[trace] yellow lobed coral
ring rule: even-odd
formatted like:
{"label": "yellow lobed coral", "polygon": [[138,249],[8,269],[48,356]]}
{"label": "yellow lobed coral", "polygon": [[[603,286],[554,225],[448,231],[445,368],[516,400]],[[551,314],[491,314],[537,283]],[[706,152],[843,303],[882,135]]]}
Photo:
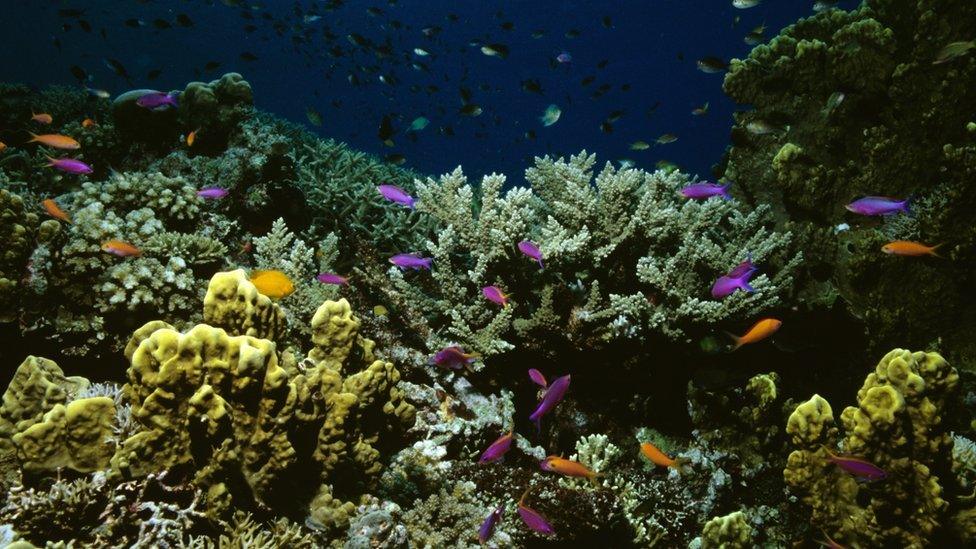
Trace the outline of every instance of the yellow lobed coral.
{"label": "yellow lobed coral", "polygon": [[703,526],[701,549],[743,549],[751,547],[752,527],[746,520],[744,513],[739,510],[728,515],[712,518]]}
{"label": "yellow lobed coral", "polygon": [[11,449],[13,436],[42,420],[43,416],[56,405],[66,403],[70,397],[88,387],[89,383],[84,377],[68,377],[55,362],[41,357],[28,356],[17,368],[9,385],[2,398],[0,409],[0,449]]}
{"label": "yellow lobed coral", "polygon": [[114,401],[107,397],[92,397],[73,401],[66,406],[58,404],[45,414],[41,421],[14,435],[13,440],[22,467],[26,472],[53,471],[63,467],[82,472],[91,472],[106,468],[115,448],[110,442],[116,410]]}
{"label": "yellow lobed coral", "polygon": [[[948,516],[949,504],[943,497],[943,486],[954,486],[956,481],[951,472],[952,440],[939,414],[954,396],[959,375],[939,354],[896,350],[885,355],[857,393],[857,406],[846,407],[839,417],[846,433],[839,445],[829,403],[817,395],[797,408],[788,421],[787,430],[797,448],[790,454],[784,476],[787,483],[811,507],[813,524],[823,529],[840,543],[850,546],[924,546],[941,526],[954,523],[965,539],[966,510],[955,510],[957,519]],[[839,446],[842,453],[869,461],[888,472],[885,479],[868,484],[859,483],[828,460],[827,448],[835,449]]]}
{"label": "yellow lobed coral", "polygon": [[212,277],[204,301],[204,323],[222,328],[232,335],[242,335],[270,339],[276,342],[283,335],[285,328],[285,321],[283,313],[268,297],[260,294],[242,269],[232,271],[217,273]]}

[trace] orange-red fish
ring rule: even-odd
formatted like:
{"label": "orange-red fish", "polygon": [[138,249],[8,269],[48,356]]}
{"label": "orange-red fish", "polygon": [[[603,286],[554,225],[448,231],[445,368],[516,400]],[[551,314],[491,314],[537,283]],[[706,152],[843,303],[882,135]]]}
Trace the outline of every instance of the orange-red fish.
{"label": "orange-red fish", "polygon": [[4,151],[7,147],[7,146],[4,142],[0,141],[0,152]]}
{"label": "orange-red fish", "polygon": [[935,251],[943,244],[938,244],[934,246],[928,246],[918,242],[910,241],[897,240],[887,244],[882,247],[882,251],[888,254],[906,256],[917,256],[930,255],[936,257],[941,257]]}
{"label": "orange-red fish", "polygon": [[81,123],[82,127],[87,129],[93,127],[97,125],[95,121],[93,119],[89,118],[85,118]]}
{"label": "orange-red fish", "polygon": [[101,248],[103,251],[122,257],[137,256],[141,255],[141,250],[132,244],[119,240],[114,239],[102,243]]}
{"label": "orange-red fish", "polygon": [[80,143],[71,137],[57,134],[45,134],[39,135],[31,133],[32,138],[29,142],[36,142],[56,149],[73,150],[80,148]]}
{"label": "orange-red fish", "polygon": [[755,324],[742,336],[736,336],[733,334],[727,334],[733,339],[735,344],[731,351],[734,351],[743,345],[757,342],[767,338],[777,331],[781,327],[782,323],[780,320],[772,318],[766,318],[760,320]]}
{"label": "orange-red fish", "polygon": [[667,455],[650,442],[645,442],[640,445],[640,452],[649,460],[656,465],[664,467],[678,468],[678,462]]}
{"label": "orange-red fish", "polygon": [[32,111],[32,116],[31,120],[39,123],[47,125],[52,123],[53,119],[51,115],[46,113],[33,113]]}
{"label": "orange-red fish", "polygon": [[596,484],[595,478],[602,475],[591,470],[579,462],[556,456],[549,456],[540,462],[541,469],[546,471],[558,473],[567,476],[585,478]]}
{"label": "orange-red fish", "polygon": [[42,201],[42,205],[46,212],[52,217],[68,223],[71,223],[68,213],[61,209],[53,199],[46,199]]}
{"label": "orange-red fish", "polygon": [[192,147],[195,141],[197,134],[199,131],[199,129],[192,131],[186,136],[186,142],[187,146]]}

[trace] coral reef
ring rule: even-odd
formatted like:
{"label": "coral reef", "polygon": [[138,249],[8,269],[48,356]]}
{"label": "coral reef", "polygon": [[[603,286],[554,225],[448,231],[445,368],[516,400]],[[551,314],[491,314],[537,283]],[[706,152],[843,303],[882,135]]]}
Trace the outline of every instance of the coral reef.
{"label": "coral reef", "polygon": [[[812,511],[812,522],[841,544],[856,546],[925,546],[942,529],[960,522],[959,515],[972,516],[972,504],[957,498],[960,494],[952,469],[953,443],[943,417],[956,395],[957,373],[939,354],[895,349],[883,357],[857,394],[857,406],[846,407],[839,416],[845,430],[842,437],[834,425],[833,411],[828,403],[817,395],[799,406],[789,419],[787,429],[796,448],[789,456],[783,476],[793,491],[801,495]],[[884,478],[865,484],[832,463],[830,452],[838,452],[864,460],[884,470]],[[961,530],[956,527],[960,542],[971,543],[972,528]]]}
{"label": "coral reef", "polygon": [[[418,209],[439,221],[440,229],[427,248],[434,261],[433,273],[403,273],[391,267],[388,300],[398,307],[417,311],[408,318],[423,317],[429,326],[428,346],[433,349],[454,342],[487,357],[513,348],[516,342],[538,347],[552,347],[554,340],[577,348],[596,348],[619,339],[643,340],[654,336],[685,342],[708,326],[730,319],[748,317],[781,303],[801,256],[789,253],[790,234],[768,231],[765,207],[746,213],[729,201],[680,201],[676,191],[690,181],[683,174],[613,168],[609,163],[594,177],[595,156],[583,153],[567,160],[539,159],[525,174],[532,188],[515,187],[503,192],[504,176],[486,176],[477,190],[467,183],[461,170],[418,184]],[[776,267],[770,274],[760,274],[754,281],[755,293],[739,292],[720,302],[707,295],[713,281],[751,253],[756,261]],[[547,266],[542,270],[518,254],[515,244],[528,237],[538,242]],[[481,297],[482,286],[495,285],[519,298],[503,309]]]}
{"label": "coral reef", "polygon": [[[931,305],[957,303],[968,298],[972,277],[976,236],[972,204],[976,203],[972,178],[976,170],[976,144],[969,105],[976,101],[976,91],[965,83],[976,77],[976,61],[971,55],[942,64],[934,63],[941,49],[951,42],[969,39],[976,15],[966,3],[900,2],[867,0],[854,11],[828,10],[788,26],[767,44],[755,47],[746,59],[732,59],[724,84],[725,92],[739,103],[752,105],[755,109],[737,114],[724,176],[735,183],[736,195],[753,204],[771,204],[781,227],[794,233],[807,258],[797,281],[808,305],[841,303],[864,322],[871,338],[869,352],[881,352],[895,345],[926,346],[940,340],[948,357],[961,368],[969,368],[976,358],[972,335],[976,320],[971,309],[944,316]],[[913,219],[894,218],[880,224],[858,219],[843,206],[865,195],[912,197]],[[939,250],[951,260],[938,262],[886,256],[880,246],[897,239],[947,244]],[[780,131],[750,131],[750,124],[764,124]]]}

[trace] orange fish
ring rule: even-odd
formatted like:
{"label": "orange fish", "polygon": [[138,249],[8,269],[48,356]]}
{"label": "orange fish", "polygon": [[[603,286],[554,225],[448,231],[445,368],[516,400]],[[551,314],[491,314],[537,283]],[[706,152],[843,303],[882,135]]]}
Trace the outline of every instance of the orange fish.
{"label": "orange fish", "polygon": [[90,118],[86,118],[81,122],[82,127],[87,129],[96,126],[96,122]]}
{"label": "orange fish", "polygon": [[772,318],[767,318],[759,320],[756,324],[754,324],[742,337],[726,332],[735,342],[732,352],[743,345],[757,342],[767,338],[777,331],[781,327],[782,323],[780,320]]}
{"label": "orange fish", "polygon": [[32,138],[29,142],[37,142],[50,147],[58,149],[71,150],[80,149],[80,143],[71,137],[57,134],[46,134],[38,135],[31,133]]}
{"label": "orange fish", "polygon": [[32,120],[41,124],[50,125],[53,121],[52,115],[45,113],[32,113]]}
{"label": "orange fish", "polygon": [[602,475],[591,470],[579,462],[556,456],[549,456],[540,462],[541,469],[546,471],[558,473],[567,476],[585,478],[596,484],[595,478]]}
{"label": "orange fish", "polygon": [[295,288],[291,280],[286,274],[279,270],[256,270],[251,273],[250,280],[259,292],[273,299],[279,299],[286,297],[294,292]]}
{"label": "orange fish", "polygon": [[4,151],[7,147],[7,145],[1,141],[0,142],[0,152]]}
{"label": "orange fish", "polygon": [[186,136],[186,142],[187,146],[192,147],[195,141],[197,133],[199,132],[199,129],[192,131]]}
{"label": "orange fish", "polygon": [[888,254],[906,256],[917,256],[930,255],[936,257],[941,257],[936,253],[936,249],[943,245],[928,246],[918,242],[897,240],[889,243],[882,247],[882,251]]}
{"label": "orange fish", "polygon": [[137,256],[141,255],[141,250],[133,245],[123,241],[114,239],[105,242],[101,245],[101,249],[106,252],[122,257]]}
{"label": "orange fish", "polygon": [[68,223],[71,223],[70,217],[65,211],[61,209],[53,199],[46,199],[42,201],[42,205],[45,210],[50,216]]}
{"label": "orange fish", "polygon": [[640,452],[649,460],[656,465],[664,467],[669,467],[678,469],[678,462],[668,456],[650,442],[645,442],[640,445]]}

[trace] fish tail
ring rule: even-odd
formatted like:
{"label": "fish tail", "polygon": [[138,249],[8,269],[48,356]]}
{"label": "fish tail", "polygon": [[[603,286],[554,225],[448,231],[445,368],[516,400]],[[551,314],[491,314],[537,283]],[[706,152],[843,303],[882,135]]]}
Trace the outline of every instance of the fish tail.
{"label": "fish tail", "polygon": [[28,143],[39,141],[38,140],[38,135],[28,130],[27,133],[33,138],[28,141]]}
{"label": "fish tail", "polygon": [[901,209],[905,213],[914,217],[914,213],[911,209],[911,205],[914,200],[914,194],[910,194],[904,201]]}
{"label": "fish tail", "polygon": [[755,292],[755,289],[747,282],[743,282],[741,288],[743,291],[750,292]]}
{"label": "fish tail", "polygon": [[732,339],[734,343],[733,347],[731,348],[729,352],[733,352],[742,346],[744,343],[742,338],[732,333],[727,331],[722,331]]}
{"label": "fish tail", "polygon": [[539,265],[540,265],[540,269],[544,269],[544,266],[543,261],[541,258],[537,260]]}
{"label": "fish tail", "polygon": [[945,258],[936,251],[946,243],[942,242],[931,247],[929,251],[929,254],[934,257],[941,258]]}

